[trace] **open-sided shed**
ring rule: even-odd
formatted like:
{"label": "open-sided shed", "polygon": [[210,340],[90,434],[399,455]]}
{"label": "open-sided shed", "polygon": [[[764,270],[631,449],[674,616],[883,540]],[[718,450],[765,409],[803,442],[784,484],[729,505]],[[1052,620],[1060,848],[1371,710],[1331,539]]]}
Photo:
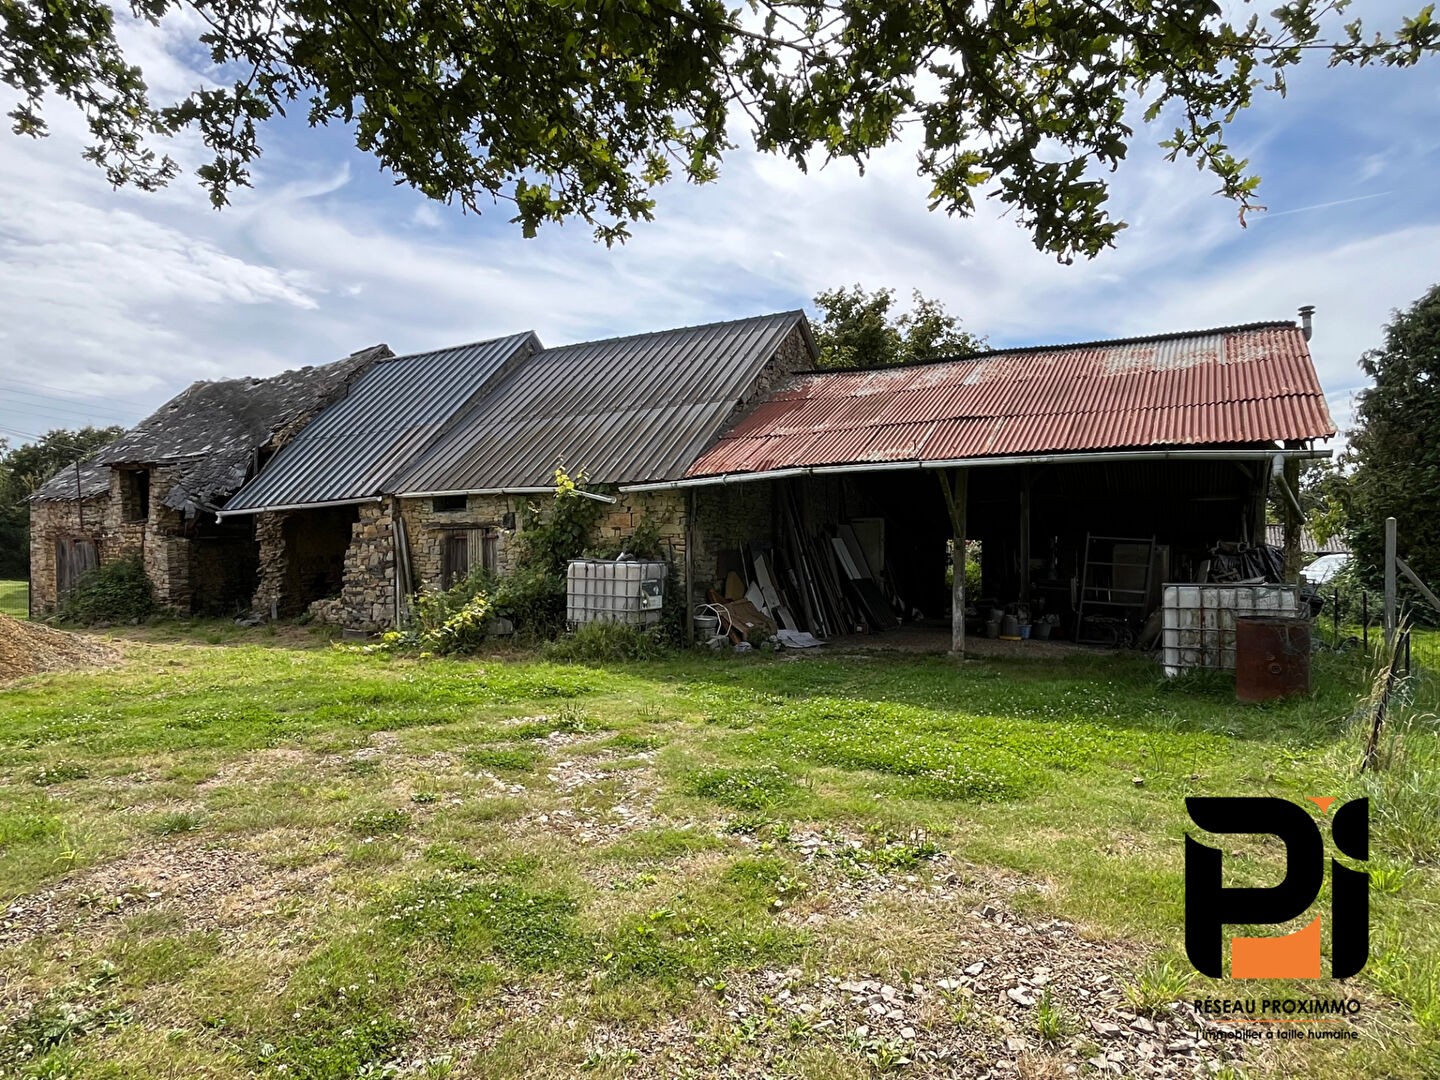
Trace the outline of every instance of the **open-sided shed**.
{"label": "open-sided shed", "polygon": [[1163,580],[1203,580],[1221,553],[1264,544],[1267,493],[1274,487],[1288,493],[1287,572],[1298,570],[1299,520],[1293,497],[1299,458],[1322,455],[1312,444],[1335,433],[1309,354],[1306,331],[1288,321],[1139,338],[1002,351],[899,368],[803,373],[783,381],[718,438],[680,480],[629,486],[630,492],[690,491],[699,522],[712,502],[749,531],[713,570],[772,578],[786,612],[806,628],[830,633],[888,626],[897,614],[936,615],[950,608],[954,648],[963,648],[967,605],[962,571],[945,585],[947,551],[967,552],[966,539],[981,544],[981,599],[990,607],[1052,616],[1071,636],[1121,639],[1156,606]]}

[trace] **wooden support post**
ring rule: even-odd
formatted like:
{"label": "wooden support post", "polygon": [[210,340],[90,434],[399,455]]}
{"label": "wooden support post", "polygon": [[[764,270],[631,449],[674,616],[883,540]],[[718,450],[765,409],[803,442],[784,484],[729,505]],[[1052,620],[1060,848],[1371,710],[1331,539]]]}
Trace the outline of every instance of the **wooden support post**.
{"label": "wooden support post", "polygon": [[1020,579],[1020,600],[1026,604],[1030,599],[1031,569],[1031,486],[1032,478],[1030,466],[1021,466],[1019,539]]}
{"label": "wooden support post", "polygon": [[1285,580],[1291,584],[1298,584],[1300,579],[1301,559],[1301,535],[1304,523],[1303,515],[1298,500],[1300,462],[1295,458],[1285,459],[1282,468],[1281,481],[1284,498],[1282,506],[1284,565]]}
{"label": "wooden support post", "polygon": [[[681,586],[684,608],[685,630],[685,641],[688,646],[694,646],[696,642],[695,615],[696,602],[694,590],[695,558],[695,516],[696,496],[693,488],[686,491],[684,496],[685,510],[683,532],[685,549],[683,575]],[[772,538],[779,536],[773,525],[774,512],[772,506]]]}
{"label": "wooden support post", "polygon": [[1387,517],[1385,524],[1384,589],[1384,614],[1383,619],[1384,635],[1387,648],[1393,646],[1397,622],[1396,602],[1397,588],[1397,520],[1393,517]]}
{"label": "wooden support post", "polygon": [[1440,599],[1415,573],[1405,562],[1397,557],[1395,561],[1398,569],[1422,595],[1436,611],[1440,613]]}
{"label": "wooden support post", "polygon": [[953,470],[953,484],[944,472],[936,473],[946,500],[952,526],[952,558],[953,574],[952,597],[952,653],[963,659],[965,651],[965,573],[967,561],[966,544],[966,514],[968,502],[968,470],[962,468]]}

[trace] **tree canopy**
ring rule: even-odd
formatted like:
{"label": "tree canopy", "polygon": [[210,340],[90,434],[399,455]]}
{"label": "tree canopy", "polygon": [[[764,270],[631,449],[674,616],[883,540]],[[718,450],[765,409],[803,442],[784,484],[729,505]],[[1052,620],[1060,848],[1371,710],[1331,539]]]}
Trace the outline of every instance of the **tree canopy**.
{"label": "tree canopy", "polygon": [[28,577],[29,553],[28,545],[29,495],[66,466],[85,459],[123,434],[124,429],[119,427],[98,428],[88,426],[78,430],[55,429],[36,441],[10,449],[4,439],[0,439],[0,577]]}
{"label": "tree canopy", "polygon": [[1440,520],[1434,510],[1440,503],[1440,442],[1434,435],[1440,428],[1440,288],[1437,284],[1405,311],[1395,313],[1385,328],[1384,345],[1365,354],[1359,364],[1375,384],[1357,395],[1355,427],[1349,433],[1348,460],[1353,467],[1346,490],[1346,507],[1352,547],[1374,583],[1383,564],[1385,518],[1396,517],[1400,555],[1432,590],[1440,586]]}
{"label": "tree canopy", "polygon": [[343,123],[382,167],[428,196],[473,210],[504,200],[527,236],[547,222],[583,218],[607,243],[627,236],[630,223],[652,217],[654,187],[676,174],[696,183],[712,180],[737,134],[803,168],[836,157],[864,163],[870,154],[914,130],[932,209],[969,216],[979,193],[1000,200],[1043,250],[1064,258],[1096,255],[1125,227],[1107,212],[1108,173],[1124,160],[1136,135],[1134,113],[1173,129],[1162,146],[1213,174],[1219,193],[1252,211],[1258,181],[1226,146],[1226,128],[1263,87],[1284,92],[1286,72],[1308,55],[1336,64],[1413,65],[1440,47],[1432,6],[1375,35],[1356,20],[1321,38],[1349,0],[1286,0],[1266,17],[1229,17],[1215,0],[966,3],[952,0],[754,0],[736,11],[718,0],[172,0],[129,0],[133,18],[191,35],[210,63],[207,83],[179,101],[152,101],[143,73],[118,39],[111,0],[3,0],[0,4],[0,77],[21,96],[11,116],[17,134],[42,136],[48,97],[67,100],[83,112],[92,140],[86,154],[115,183],[155,189],[178,174],[163,138],[193,128],[212,157],[197,170],[217,207],[248,179],[266,122],[294,110],[314,125]]}
{"label": "tree canopy", "polygon": [[893,288],[868,292],[859,285],[822,292],[814,298],[819,315],[813,332],[820,352],[820,367],[886,366],[975,352],[985,348],[985,340],[962,329],[959,318],[949,313],[941,302],[926,298],[917,290],[913,291],[911,309],[896,314],[893,310],[896,298]]}

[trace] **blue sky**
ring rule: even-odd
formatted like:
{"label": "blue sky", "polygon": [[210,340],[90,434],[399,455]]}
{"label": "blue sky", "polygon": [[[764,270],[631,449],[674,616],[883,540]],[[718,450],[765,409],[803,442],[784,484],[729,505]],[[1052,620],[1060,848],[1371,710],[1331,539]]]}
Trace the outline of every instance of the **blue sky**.
{"label": "blue sky", "polygon": [[[1291,317],[1302,303],[1317,305],[1314,356],[1338,422],[1348,423],[1360,352],[1376,344],[1389,310],[1409,304],[1440,276],[1440,64],[1405,71],[1305,68],[1291,77],[1288,99],[1266,94],[1232,130],[1231,144],[1264,178],[1260,200],[1270,208],[1241,229],[1233,206],[1211,195],[1215,183],[1188,164],[1169,165],[1155,145],[1166,129],[1142,130],[1114,184],[1113,211],[1131,224],[1114,251],[1067,267],[1035,251],[1026,233],[987,205],[969,221],[929,213],[912,146],[898,145],[876,156],[863,176],[842,163],[803,176],[787,163],[742,150],[729,156],[718,182],[701,189],[676,184],[662,191],[655,223],[637,225],[633,241],[607,251],[580,222],[523,239],[503,208],[469,217],[395,185],[337,129],[315,133],[296,123],[270,129],[253,188],[217,214],[189,175],[158,195],[110,190],[97,170],[80,160],[80,124],[59,105],[49,114],[55,134],[39,144],[0,133],[0,435],[14,442],[58,426],[134,422],[194,380],[269,373],[333,359],[382,340],[401,353],[534,328],[550,344],[801,307],[820,289],[847,284],[922,290],[999,346],[1083,340]],[[128,36],[158,98],[185,92],[201,78],[184,60],[184,26],[173,20],[165,31]],[[192,143],[174,149],[192,166],[199,158]]]}

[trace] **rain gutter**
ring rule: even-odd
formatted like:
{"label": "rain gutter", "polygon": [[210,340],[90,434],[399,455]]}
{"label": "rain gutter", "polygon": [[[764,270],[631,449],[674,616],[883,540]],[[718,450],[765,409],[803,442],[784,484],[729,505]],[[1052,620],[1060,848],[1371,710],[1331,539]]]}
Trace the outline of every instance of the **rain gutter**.
{"label": "rain gutter", "polygon": [[916,461],[883,462],[797,467],[747,473],[727,473],[669,481],[624,485],[619,489],[625,493],[671,490],[808,476],[912,470],[1050,464],[1103,463],[1168,460],[1216,461],[1241,461],[1330,458],[1333,451],[1316,449],[1251,449],[1247,450],[1171,450],[1058,453]]}
{"label": "rain gutter", "polygon": [[216,512],[216,517],[222,519],[228,517],[271,512],[317,509],[354,505],[381,501],[382,496],[368,496],[370,497],[281,505],[270,505],[251,508],[240,508],[232,510],[221,510]]}

